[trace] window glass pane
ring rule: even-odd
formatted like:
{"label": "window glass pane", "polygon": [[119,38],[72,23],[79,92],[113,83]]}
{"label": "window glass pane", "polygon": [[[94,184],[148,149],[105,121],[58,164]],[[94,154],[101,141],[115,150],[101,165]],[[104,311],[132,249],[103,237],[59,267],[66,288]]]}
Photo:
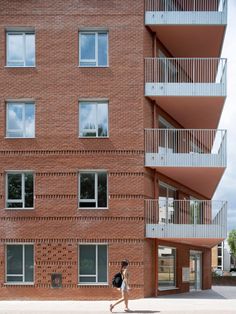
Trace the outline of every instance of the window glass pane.
{"label": "window glass pane", "polygon": [[25,245],[25,281],[28,282],[33,282],[34,280],[34,249],[33,245]]}
{"label": "window glass pane", "polygon": [[7,202],[7,208],[23,208],[23,203],[21,202],[16,202],[18,203],[12,202]]}
{"label": "window glass pane", "polygon": [[158,249],[158,282],[159,288],[162,288],[175,287],[175,249],[172,248],[159,246]]}
{"label": "window glass pane", "polygon": [[98,176],[98,207],[107,207],[107,173],[100,173],[99,171]]}
{"label": "window glass pane", "polygon": [[105,245],[98,245],[98,282],[107,282],[107,246]]}
{"label": "window glass pane", "polygon": [[91,199],[91,200],[95,199],[95,173],[80,173],[80,199]]}
{"label": "window glass pane", "polygon": [[99,33],[98,36],[98,65],[101,66],[106,66],[107,64],[107,50],[108,34],[106,33]]}
{"label": "window glass pane", "polygon": [[8,182],[8,194],[7,199],[15,200],[19,199],[20,201],[22,198],[22,192],[21,194],[22,188],[22,174],[7,174]]}
{"label": "window glass pane", "polygon": [[96,136],[97,123],[96,110],[96,104],[82,103],[80,105],[79,116],[80,114],[80,122],[79,120],[80,126],[80,136],[84,136],[88,137],[92,136],[92,137]]}
{"label": "window glass pane", "polygon": [[7,273],[8,275],[13,274],[18,274],[16,275],[23,274],[23,246],[21,245],[8,245],[7,248]]}
{"label": "window glass pane", "polygon": [[31,173],[25,173],[25,205],[26,209],[28,207],[33,207],[33,203],[34,189],[33,174]]}
{"label": "window glass pane", "polygon": [[84,208],[95,208],[96,206],[96,202],[80,202],[79,205],[79,207]]}
{"label": "window glass pane", "polygon": [[108,136],[108,104],[99,104],[98,102],[97,106],[98,114],[98,136],[104,137]]}
{"label": "window glass pane", "polygon": [[80,266],[79,274],[82,275],[96,275],[96,246],[94,245],[80,245],[79,252],[80,257],[79,262],[79,268]]}
{"label": "window glass pane", "polygon": [[80,52],[81,54],[80,59],[83,60],[94,60],[96,59],[95,52],[95,34],[90,33],[86,34],[85,33],[81,33],[80,36],[80,43],[81,47]]}
{"label": "window glass pane", "polygon": [[33,104],[26,104],[25,107],[25,137],[34,137],[35,135],[35,105]]}
{"label": "window glass pane", "polygon": [[95,284],[96,280],[96,277],[84,276],[86,277],[79,277],[79,282],[82,283],[93,283],[94,282]]}
{"label": "window glass pane", "polygon": [[[16,131],[14,133],[16,137],[22,136],[23,134],[23,105],[21,104],[8,104],[7,109],[8,110],[7,117],[8,119],[7,123],[8,131],[8,136],[12,136],[12,131]],[[10,134],[9,132],[10,130]]]}
{"label": "window glass pane", "polygon": [[34,66],[35,64],[35,34],[26,34],[25,42],[26,46],[25,48],[26,52],[26,65],[29,66]]}
{"label": "window glass pane", "polygon": [[7,276],[7,282],[23,282],[23,276]]}
{"label": "window glass pane", "polygon": [[21,34],[8,34],[8,65],[24,65],[24,50],[23,35]]}

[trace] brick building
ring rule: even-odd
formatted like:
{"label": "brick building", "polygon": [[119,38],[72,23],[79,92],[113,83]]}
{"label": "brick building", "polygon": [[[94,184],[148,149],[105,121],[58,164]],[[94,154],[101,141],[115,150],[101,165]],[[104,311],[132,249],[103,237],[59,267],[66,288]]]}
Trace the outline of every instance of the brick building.
{"label": "brick building", "polygon": [[0,0],[0,240],[0,299],[101,299],[118,297],[111,285],[111,278],[119,267],[121,259],[126,258],[130,261],[132,298],[182,292],[211,288],[211,248],[226,237],[226,203],[210,201],[226,166],[226,131],[217,129],[226,94],[226,60],[220,58],[226,23],[227,1],[214,0],[204,1],[124,0],[12,1]]}

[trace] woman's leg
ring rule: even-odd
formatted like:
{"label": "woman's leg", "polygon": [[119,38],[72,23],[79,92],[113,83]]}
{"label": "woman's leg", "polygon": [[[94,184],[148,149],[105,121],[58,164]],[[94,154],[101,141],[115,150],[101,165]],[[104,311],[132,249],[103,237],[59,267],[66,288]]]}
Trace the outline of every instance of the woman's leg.
{"label": "woman's leg", "polygon": [[125,301],[124,291],[122,291],[122,297],[119,299],[113,304],[112,303],[112,308],[110,309],[112,309],[117,305],[122,302]]}
{"label": "woman's leg", "polygon": [[124,295],[125,309],[128,310],[128,292],[126,291],[125,290]]}

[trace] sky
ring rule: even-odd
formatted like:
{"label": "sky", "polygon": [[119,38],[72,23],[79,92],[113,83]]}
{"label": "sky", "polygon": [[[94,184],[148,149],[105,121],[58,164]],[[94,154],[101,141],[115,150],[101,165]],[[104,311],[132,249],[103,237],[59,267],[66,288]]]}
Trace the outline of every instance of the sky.
{"label": "sky", "polygon": [[218,129],[227,129],[227,168],[220,182],[213,198],[217,200],[224,200],[228,201],[228,231],[236,228],[236,0],[228,0],[228,22],[221,57],[223,58],[227,58],[227,96]]}

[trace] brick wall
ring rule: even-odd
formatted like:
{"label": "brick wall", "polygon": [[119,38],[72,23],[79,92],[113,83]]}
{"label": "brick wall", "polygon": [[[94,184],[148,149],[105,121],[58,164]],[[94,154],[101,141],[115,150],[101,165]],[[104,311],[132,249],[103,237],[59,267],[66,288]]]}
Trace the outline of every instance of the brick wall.
{"label": "brick wall", "polygon": [[[121,259],[126,258],[130,260],[131,285],[132,289],[131,297],[143,297],[144,233],[143,210],[144,186],[144,124],[143,65],[144,37],[149,35],[143,23],[144,5],[143,0],[121,1],[104,0],[100,1],[43,1],[1,1],[0,6],[0,126],[0,268],[0,298],[65,299],[101,299],[118,297],[117,291],[109,286],[78,286],[78,243],[108,243],[109,285],[113,275],[117,270]],[[35,284],[31,286],[5,286],[5,258],[4,245],[9,242],[34,243],[35,249]],[[5,68],[5,31],[7,27],[28,27],[35,28],[36,44],[36,68]],[[109,68],[78,68],[78,30],[86,27],[106,27],[109,33]],[[78,100],[88,98],[109,100],[109,139],[78,139]],[[82,169],[104,169],[108,171],[109,209],[95,211],[78,209],[78,172]],[[11,99],[26,99],[34,99],[36,107],[36,139],[5,139],[5,130],[6,100]],[[35,209],[30,211],[15,211],[5,210],[5,170],[33,170],[35,177]],[[63,289],[51,289],[51,275],[54,271],[62,273]]]}

